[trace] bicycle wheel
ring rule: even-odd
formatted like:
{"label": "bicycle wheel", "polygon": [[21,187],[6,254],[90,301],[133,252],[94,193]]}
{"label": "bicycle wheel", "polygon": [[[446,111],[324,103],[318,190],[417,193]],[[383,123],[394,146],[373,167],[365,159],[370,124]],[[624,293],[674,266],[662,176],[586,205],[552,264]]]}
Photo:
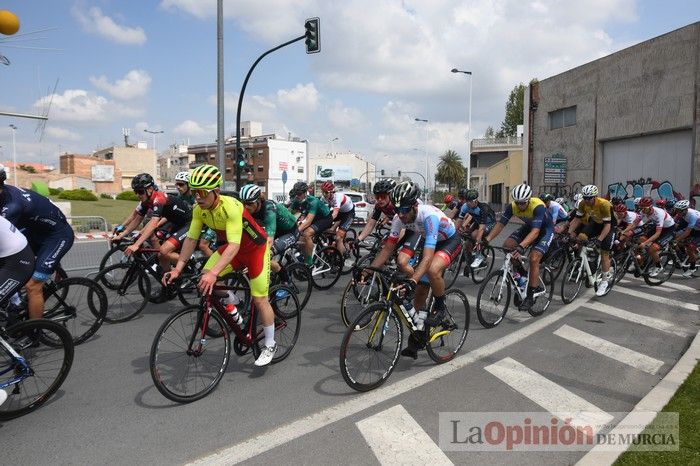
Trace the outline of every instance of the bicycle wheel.
{"label": "bicycle wheel", "polygon": [[495,261],[495,252],[492,246],[487,246],[484,248],[482,248],[482,253],[484,257],[484,261],[477,268],[471,268],[471,276],[472,280],[475,284],[479,284],[483,282],[485,278],[491,274]]}
{"label": "bicycle wheel", "polygon": [[[11,369],[0,374],[0,385],[10,382],[22,374],[27,375],[18,382],[5,388],[9,398],[0,406],[0,421],[6,421],[26,414],[36,409],[47,401],[60,387],[66,378],[71,368],[74,355],[74,345],[70,334],[61,324],[45,319],[37,319],[17,323],[4,331],[0,330],[0,338],[5,340],[26,362],[26,369],[0,344],[0,368]],[[40,343],[43,338],[47,338],[58,343],[54,345],[44,345]],[[41,335],[38,343],[33,342],[37,332]]]}
{"label": "bicycle wheel", "polygon": [[158,391],[169,400],[181,403],[188,403],[203,398],[215,389],[225,372],[229,361],[231,346],[230,337],[225,323],[215,310],[209,314],[208,327],[216,329],[223,337],[207,338],[202,329],[203,313],[200,306],[188,306],[174,314],[165,321],[157,332],[151,347],[149,361],[151,377]]}
{"label": "bicycle wheel", "polygon": [[311,271],[311,277],[313,285],[318,289],[323,290],[331,288],[337,282],[340,277],[343,266],[343,257],[335,247],[329,246],[322,249],[314,255],[314,262]]}
{"label": "bicycle wheel", "polygon": [[115,264],[124,263],[131,261],[132,259],[124,255],[124,249],[129,245],[125,244],[121,244],[117,245],[113,245],[108,251],[102,258],[99,265],[99,270],[102,270],[107,267]]}
{"label": "bicycle wheel", "polygon": [[109,305],[104,320],[111,323],[125,322],[133,318],[143,311],[148,302],[148,296],[150,292],[150,283],[144,272],[136,264],[126,263],[109,266],[98,273],[95,280],[105,291]]}
{"label": "bicycle wheel", "polygon": [[565,247],[561,247],[545,260],[543,264],[542,270],[547,269],[552,273],[547,278],[552,280],[546,285],[553,285],[561,273],[565,266],[567,257],[567,252]]}
{"label": "bicycle wheel", "polygon": [[509,306],[511,294],[511,284],[507,276],[504,276],[503,270],[498,270],[491,273],[488,277],[481,285],[478,292],[476,305],[477,315],[479,321],[484,328],[492,328],[500,324],[507,312]]}
{"label": "bicycle wheel", "polygon": [[615,260],[617,265],[615,272],[614,279],[614,283],[617,284],[621,280],[622,280],[628,271],[629,267],[633,265],[632,261],[635,260],[634,256],[627,253],[623,253],[615,256]]}
{"label": "bicycle wheel", "polygon": [[564,272],[561,285],[561,296],[562,300],[565,304],[569,304],[576,298],[580,291],[584,281],[587,279],[580,258],[577,258],[573,261],[569,262]]}
{"label": "bicycle wheel", "polygon": [[[274,313],[275,337],[275,342],[277,346],[277,350],[270,363],[274,364],[283,360],[290,354],[298,339],[300,328],[300,320],[301,314],[298,300],[291,287],[283,285],[272,286],[269,295],[270,303]],[[259,310],[256,308],[254,319],[255,319],[254,326],[256,334],[253,346],[253,355],[257,359],[261,352],[264,346],[263,324],[259,322]]]}
{"label": "bicycle wheel", "polygon": [[[105,319],[108,305],[106,292],[94,280],[84,277],[69,277],[57,282],[49,282],[44,287],[44,317],[59,323],[67,329],[71,335],[75,345],[81,344],[97,332]],[[52,343],[59,344],[58,341]]]}
{"label": "bicycle wheel", "polygon": [[[402,344],[403,327],[398,317],[385,303],[379,302],[369,306],[359,315],[355,321],[346,331],[341,344],[340,355],[340,369],[344,380],[352,389],[362,392],[371,390],[382,385],[392,373],[398,360]],[[370,325],[364,325],[368,320],[372,320]]]}
{"label": "bicycle wheel", "polygon": [[346,327],[350,326],[367,305],[379,301],[385,292],[380,276],[374,272],[365,283],[357,283],[353,277],[346,286],[341,297],[341,317],[343,322]]}
{"label": "bicycle wheel", "polygon": [[659,266],[661,270],[655,277],[650,277],[648,273],[649,269],[653,266],[647,267],[643,275],[644,281],[650,286],[657,286],[662,284],[669,279],[670,279],[674,272],[676,267],[676,263],[673,259],[672,255],[667,252],[659,253]]}
{"label": "bicycle wheel", "polygon": [[431,359],[437,363],[443,363],[452,360],[460,350],[465,342],[469,330],[470,314],[470,308],[468,300],[466,296],[462,291],[455,289],[450,289],[445,292],[445,303],[447,310],[445,318],[440,326],[430,328],[429,338],[426,347],[427,352]]}
{"label": "bicycle wheel", "polygon": [[293,263],[284,267],[277,275],[277,279],[273,284],[284,284],[292,288],[297,295],[299,302],[300,310],[304,309],[310,298],[313,287],[313,284],[310,277],[310,271],[304,264],[298,263]]}
{"label": "bicycle wheel", "polygon": [[540,268],[539,286],[544,287],[544,292],[534,297],[534,302],[528,313],[534,317],[542,315],[548,308],[552,300],[554,289],[554,278],[552,278],[552,272],[546,268]]}
{"label": "bicycle wheel", "polygon": [[459,254],[455,259],[450,262],[449,266],[445,269],[444,273],[443,278],[445,285],[446,290],[451,288],[454,284],[461,271],[465,261],[466,253],[464,246],[463,246]]}

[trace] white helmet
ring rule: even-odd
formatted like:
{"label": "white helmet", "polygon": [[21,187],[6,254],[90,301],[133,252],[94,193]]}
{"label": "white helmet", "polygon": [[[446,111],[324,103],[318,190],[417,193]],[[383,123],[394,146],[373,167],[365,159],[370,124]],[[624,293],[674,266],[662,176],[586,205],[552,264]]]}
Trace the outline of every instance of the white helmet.
{"label": "white helmet", "polygon": [[555,199],[555,202],[559,204],[563,204],[565,203],[565,199],[562,197],[560,197]]}
{"label": "white helmet", "polygon": [[580,193],[576,193],[573,198],[574,202],[578,202],[579,201],[583,198],[583,195]]}
{"label": "white helmet", "polygon": [[515,185],[511,192],[512,199],[516,202],[526,201],[530,199],[532,195],[532,190],[530,186],[526,184]]}
{"label": "white helmet", "polygon": [[592,185],[587,185],[582,188],[582,196],[585,197],[594,197],[598,196],[599,192],[598,188],[596,185],[590,184]]}
{"label": "white helmet", "polygon": [[690,204],[689,200],[679,200],[674,204],[674,208],[678,210],[685,210],[689,208]]}
{"label": "white helmet", "polygon": [[246,184],[240,188],[239,196],[242,202],[250,202],[258,200],[260,197],[261,192],[261,188],[254,184]]}
{"label": "white helmet", "polygon": [[580,205],[582,201],[582,199],[579,199],[575,201],[575,206],[573,207],[578,210]]}
{"label": "white helmet", "polygon": [[183,172],[178,172],[175,176],[175,181],[183,181],[189,184],[190,173],[187,171],[181,171]]}

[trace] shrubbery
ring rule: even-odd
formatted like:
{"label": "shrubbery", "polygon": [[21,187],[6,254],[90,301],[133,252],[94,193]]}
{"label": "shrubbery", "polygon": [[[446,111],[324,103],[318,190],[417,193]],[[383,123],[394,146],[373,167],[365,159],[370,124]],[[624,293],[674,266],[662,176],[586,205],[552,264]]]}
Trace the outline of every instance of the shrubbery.
{"label": "shrubbery", "polygon": [[101,193],[100,196],[100,198],[105,199],[112,199],[112,196],[106,193]]}
{"label": "shrubbery", "polygon": [[93,201],[97,201],[98,199],[96,195],[90,191],[83,189],[77,189],[73,190],[65,190],[61,192],[58,196],[59,199],[72,200]]}
{"label": "shrubbery", "polygon": [[132,191],[124,191],[116,196],[116,199],[119,200],[140,201],[137,195]]}
{"label": "shrubbery", "polygon": [[63,190],[63,188],[49,188],[49,193],[54,196],[59,195]]}

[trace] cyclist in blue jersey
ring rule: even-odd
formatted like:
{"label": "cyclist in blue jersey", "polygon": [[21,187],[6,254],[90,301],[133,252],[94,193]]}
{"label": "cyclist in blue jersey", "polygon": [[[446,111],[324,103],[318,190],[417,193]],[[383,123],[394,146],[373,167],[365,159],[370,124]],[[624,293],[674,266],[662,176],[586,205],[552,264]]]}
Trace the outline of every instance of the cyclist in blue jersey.
{"label": "cyclist in blue jersey", "polygon": [[529,273],[529,280],[526,298],[521,303],[519,310],[525,312],[530,310],[534,303],[534,293],[539,291],[540,262],[543,256],[547,251],[554,235],[554,227],[552,219],[543,202],[538,198],[532,198],[532,188],[526,184],[521,184],[514,187],[511,192],[513,202],[507,205],[499,221],[488,235],[486,239],[487,243],[496,238],[514,215],[526,223],[509,236],[502,245],[506,249],[513,250],[513,257],[517,260],[523,254],[526,248],[533,246],[529,259],[530,264]]}
{"label": "cyclist in blue jersey", "polygon": [[[463,233],[467,232],[475,242],[477,252],[470,267],[475,268],[479,267],[485,258],[481,253],[481,242],[484,235],[488,235],[495,225],[496,221],[494,211],[488,204],[478,201],[478,192],[475,190],[468,190],[464,196],[466,201],[460,210],[458,218],[459,231]],[[468,253],[471,254],[471,242],[468,246]]]}
{"label": "cyclist in blue jersey", "polygon": [[28,298],[28,313],[30,320],[43,317],[44,305],[43,286],[53,275],[61,259],[72,247],[74,240],[74,233],[61,210],[47,198],[35,192],[26,190],[5,184],[6,173],[3,166],[0,170],[0,203],[1,215],[24,233],[36,257],[34,272],[26,287]]}
{"label": "cyclist in blue jersey", "polygon": [[569,215],[561,204],[555,200],[553,195],[548,193],[542,193],[540,198],[544,203],[551,216],[555,226],[555,232],[558,233],[565,231],[568,227]]}

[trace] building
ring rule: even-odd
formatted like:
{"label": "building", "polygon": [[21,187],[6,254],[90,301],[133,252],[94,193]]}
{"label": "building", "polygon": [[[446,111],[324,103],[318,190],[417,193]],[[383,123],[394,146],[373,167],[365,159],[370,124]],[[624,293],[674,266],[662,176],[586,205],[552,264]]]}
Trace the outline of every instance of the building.
{"label": "building", "polygon": [[375,164],[368,161],[358,154],[351,152],[336,152],[329,153],[310,155],[309,162],[309,168],[310,176],[308,181],[313,183],[318,191],[322,183],[326,181],[333,181],[335,185],[340,189],[351,190],[361,190],[367,192],[371,192],[371,188],[378,178]]}
{"label": "building", "polygon": [[74,189],[86,189],[96,193],[117,194],[124,190],[122,180],[121,170],[116,165],[115,160],[107,160],[94,156],[70,154],[64,154],[59,157],[59,171],[62,177],[49,181],[49,186],[53,188]]}
{"label": "building", "polygon": [[700,21],[533,84],[525,90],[525,134],[523,179],[528,179],[537,191],[554,191],[558,187],[568,192],[576,192],[584,184],[594,183],[602,188],[602,192],[627,198],[649,195],[660,198],[700,196],[700,101],[699,97],[700,69]]}
{"label": "building", "polygon": [[183,144],[173,144],[165,151],[160,154],[157,161],[158,165],[158,170],[159,177],[164,184],[168,182],[174,183],[174,177],[178,172],[190,170],[190,165],[195,162],[195,155],[188,153],[188,146]]}
{"label": "building", "polygon": [[93,156],[106,162],[113,161],[115,167],[121,171],[121,186],[122,190],[130,190],[133,177],[141,173],[149,173],[156,179],[156,183],[160,183],[158,176],[158,172],[155,149],[148,149],[144,142],[140,142],[133,146],[126,147],[122,146],[115,146],[96,151]]}
{"label": "building", "polygon": [[[512,157],[516,157],[518,153],[522,154],[522,137],[505,137],[503,138],[481,138],[473,139],[470,144],[471,180],[470,187],[478,191],[480,199],[484,199],[488,202],[495,203],[507,202],[508,197],[506,187],[511,186],[510,173],[506,174],[499,171],[505,165],[512,167]],[[500,163],[511,159],[511,163],[501,164],[494,172],[491,168]],[[522,182],[519,173],[515,178]],[[504,198],[502,192],[505,188],[506,194]]]}

